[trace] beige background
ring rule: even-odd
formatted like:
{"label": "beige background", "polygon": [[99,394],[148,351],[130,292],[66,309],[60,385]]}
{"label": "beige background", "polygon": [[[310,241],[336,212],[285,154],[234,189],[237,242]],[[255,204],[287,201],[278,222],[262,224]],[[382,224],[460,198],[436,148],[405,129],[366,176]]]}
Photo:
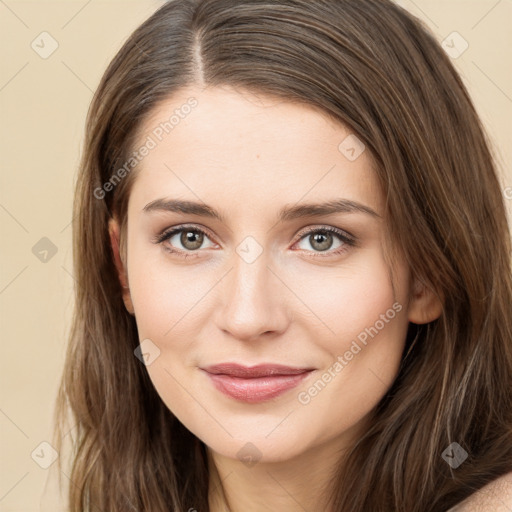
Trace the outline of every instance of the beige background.
{"label": "beige background", "polygon": [[[65,502],[56,492],[54,465],[45,470],[35,462],[48,460],[49,448],[39,443],[51,440],[52,416],[55,396],[63,363],[66,338],[72,310],[73,272],[71,260],[71,214],[73,185],[82,144],[85,115],[93,93],[106,66],[130,33],[160,5],[162,1],[63,1],[57,2],[0,0],[1,67],[0,72],[1,145],[0,232],[3,247],[0,274],[0,297],[2,341],[0,411],[0,512],[65,511]],[[466,51],[453,61],[463,77],[489,133],[500,165],[504,193],[510,213],[512,209],[512,151],[510,121],[512,117],[512,0],[404,0],[399,3],[428,23],[440,42],[456,30],[469,45]],[[57,51],[44,60],[30,45],[42,45],[40,33],[47,31],[58,43]],[[58,251],[48,253],[46,262],[41,262],[31,249],[46,236]],[[50,40],[45,38],[45,49],[49,48]]]}

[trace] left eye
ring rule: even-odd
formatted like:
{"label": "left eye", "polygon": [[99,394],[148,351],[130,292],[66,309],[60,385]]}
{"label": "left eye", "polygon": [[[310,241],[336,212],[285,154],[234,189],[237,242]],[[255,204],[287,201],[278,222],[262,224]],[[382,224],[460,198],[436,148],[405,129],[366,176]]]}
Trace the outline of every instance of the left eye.
{"label": "left eye", "polygon": [[[303,242],[308,242],[309,246],[312,247],[314,252],[320,253],[327,252],[327,255],[338,254],[347,250],[349,246],[355,245],[355,241],[352,237],[340,230],[330,227],[326,227],[322,228],[315,228],[303,234],[298,243]],[[333,248],[334,239],[338,239],[338,245]],[[320,256],[324,256],[322,253]]]}

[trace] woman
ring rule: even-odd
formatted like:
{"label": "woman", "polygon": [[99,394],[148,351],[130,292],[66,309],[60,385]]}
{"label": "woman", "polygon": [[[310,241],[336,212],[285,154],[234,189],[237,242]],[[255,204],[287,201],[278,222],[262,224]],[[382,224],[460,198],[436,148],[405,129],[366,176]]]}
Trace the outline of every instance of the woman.
{"label": "woman", "polygon": [[194,511],[295,510],[434,512],[479,505],[493,511],[506,504],[512,469],[512,280],[510,268],[510,238],[502,193],[483,129],[461,80],[434,37],[413,16],[386,0],[279,1],[175,0],[165,4],[133,33],[109,66],[93,99],[87,122],[87,137],[76,190],[74,236],[76,309],[57,410],[56,444],[60,444],[68,405],[77,426],[69,495],[71,511],[100,510]]}

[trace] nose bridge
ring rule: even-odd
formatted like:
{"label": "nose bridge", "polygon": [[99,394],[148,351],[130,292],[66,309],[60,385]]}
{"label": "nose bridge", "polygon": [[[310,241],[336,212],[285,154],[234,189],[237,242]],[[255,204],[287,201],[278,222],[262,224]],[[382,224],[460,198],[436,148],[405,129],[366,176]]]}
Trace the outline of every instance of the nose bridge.
{"label": "nose bridge", "polygon": [[225,279],[225,284],[222,290],[221,310],[218,319],[218,327],[239,339],[251,339],[267,332],[279,331],[284,328],[286,320],[284,309],[283,297],[279,297],[276,289],[278,285],[272,271],[268,268],[272,266],[270,255],[253,237],[246,237],[237,247],[233,254],[232,265],[233,269]]}

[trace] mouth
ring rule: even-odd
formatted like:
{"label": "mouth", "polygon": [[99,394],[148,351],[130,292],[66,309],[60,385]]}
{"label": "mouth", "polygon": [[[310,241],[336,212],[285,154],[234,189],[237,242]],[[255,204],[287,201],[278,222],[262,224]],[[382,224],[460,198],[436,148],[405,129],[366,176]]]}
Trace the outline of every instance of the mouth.
{"label": "mouth", "polygon": [[200,368],[209,378],[215,388],[231,398],[242,402],[253,403],[266,401],[276,397],[295,387],[313,372],[315,368],[301,368],[275,364],[262,364],[250,367],[233,363],[224,363],[203,368]]}

